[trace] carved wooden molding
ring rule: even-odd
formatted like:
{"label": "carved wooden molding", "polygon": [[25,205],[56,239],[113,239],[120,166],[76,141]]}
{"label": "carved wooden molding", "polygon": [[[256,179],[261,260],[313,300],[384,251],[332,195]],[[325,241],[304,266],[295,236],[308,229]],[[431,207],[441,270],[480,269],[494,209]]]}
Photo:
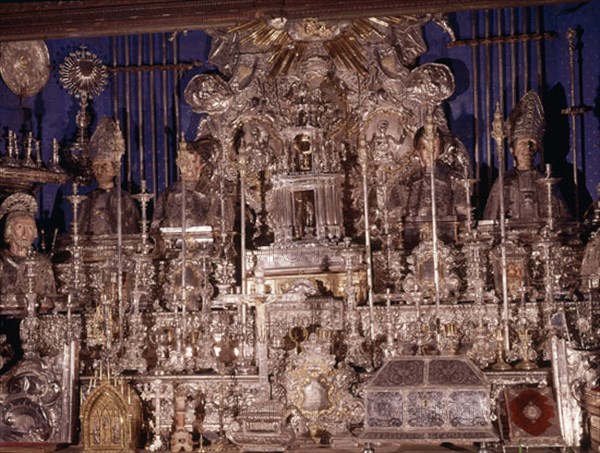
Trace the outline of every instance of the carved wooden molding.
{"label": "carved wooden molding", "polygon": [[358,17],[429,13],[507,7],[529,6],[556,3],[561,0],[368,0],[306,0],[300,1],[244,0],[189,0],[185,1],[147,0],[80,0],[76,1],[11,2],[0,4],[0,41],[15,40],[58,38],[80,36],[101,36],[121,34],[190,30],[232,25],[240,21],[263,17],[281,17],[295,18],[316,16],[320,18],[354,18]]}

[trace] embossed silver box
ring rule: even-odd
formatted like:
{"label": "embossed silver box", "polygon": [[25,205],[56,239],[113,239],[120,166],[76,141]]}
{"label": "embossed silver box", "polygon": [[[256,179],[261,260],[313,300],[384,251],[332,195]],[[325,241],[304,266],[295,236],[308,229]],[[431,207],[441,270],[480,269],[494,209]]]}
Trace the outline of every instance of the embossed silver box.
{"label": "embossed silver box", "polygon": [[490,417],[490,387],[484,374],[467,358],[448,356],[427,357],[411,356],[393,359],[382,366],[365,388],[365,431],[361,437],[375,441],[396,440],[417,440],[438,443],[446,441],[485,441],[498,439],[492,428]]}

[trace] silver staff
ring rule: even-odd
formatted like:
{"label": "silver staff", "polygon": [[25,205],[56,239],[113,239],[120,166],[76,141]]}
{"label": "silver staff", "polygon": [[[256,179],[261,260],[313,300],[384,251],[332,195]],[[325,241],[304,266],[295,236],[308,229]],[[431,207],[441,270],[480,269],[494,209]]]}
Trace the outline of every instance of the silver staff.
{"label": "silver staff", "polygon": [[[481,155],[480,140],[479,119],[480,115],[479,110],[479,79],[478,60],[479,51],[476,46],[471,46],[471,65],[473,72],[472,78],[473,108],[473,140],[475,164],[475,179],[479,181],[481,178]],[[472,39],[475,39],[476,35],[478,17],[476,12],[471,12],[471,33]],[[479,208],[481,202],[480,189],[481,187],[479,182],[476,187],[476,192],[477,208]]]}
{"label": "silver staff", "polygon": [[[163,133],[163,154],[164,176],[164,181],[165,187],[169,186],[170,180],[169,151],[168,140],[169,142],[168,129],[168,112],[167,89],[167,80],[168,74],[164,68],[161,72],[162,91],[161,89],[162,97],[162,113],[163,123],[162,127]],[[162,60],[163,68],[166,67],[167,60],[166,37],[163,33],[162,38]]]}
{"label": "silver staff", "polygon": [[[150,93],[152,93],[150,104],[150,113],[151,143],[151,152],[152,186],[152,193],[153,197],[156,197],[158,193],[157,158],[156,133],[156,99],[154,95],[155,91],[155,71],[151,71],[149,77]],[[154,35],[148,35],[149,49],[149,56],[150,64],[154,66]]]}
{"label": "silver staff", "polygon": [[439,257],[438,243],[437,222],[436,190],[435,192],[435,151],[434,147],[438,145],[435,140],[437,133],[436,127],[433,122],[433,117],[432,112],[429,113],[425,127],[425,137],[430,153],[430,179],[431,201],[432,229],[433,253],[434,275],[435,303],[436,334],[439,335],[440,288]]}
{"label": "silver staff", "polygon": [[[180,173],[179,177],[181,184],[181,194],[182,198],[181,203],[181,233],[182,237],[181,256],[181,281],[182,289],[181,293],[182,297],[182,329],[183,337],[185,338],[187,328],[186,311],[187,302],[186,285],[186,185],[185,187],[186,182]],[[186,142],[185,144],[183,133],[181,133],[181,139],[179,143],[179,154],[185,152]]]}
{"label": "silver staff", "polygon": [[117,37],[111,37],[112,47],[112,53],[113,77],[113,113],[115,118],[118,118],[118,102],[119,94],[118,90],[119,86],[118,82],[118,73],[115,69],[117,68],[118,60],[118,56]]}
{"label": "silver staff", "polygon": [[[490,47],[489,43],[484,43],[484,101],[486,133],[486,138],[485,142],[486,150],[486,160],[488,164],[488,181],[492,181],[492,165],[490,164],[492,160],[492,147],[490,137],[490,131],[491,93],[492,89],[491,84],[491,64]],[[484,33],[487,42],[490,36],[490,23],[489,12],[487,9],[484,13]]]}
{"label": "silver staff", "polygon": [[[530,89],[529,74],[529,40],[525,39],[521,41],[522,48],[523,64],[523,91],[526,92]],[[525,34],[527,33],[528,13],[527,15],[528,10],[525,6],[522,10],[522,28],[521,32]]]}
{"label": "silver staff", "polygon": [[[124,330],[123,321],[124,315],[123,292],[123,287],[122,283],[123,271],[122,240],[122,190],[121,186],[122,182],[121,169],[121,162],[122,156],[119,156],[119,164],[117,174],[117,258],[118,262],[117,271],[118,305],[118,315],[119,337],[119,344],[122,344]],[[119,123],[118,119],[115,119],[117,130],[119,130]],[[130,150],[129,146],[126,146],[128,156],[130,156]]]}
{"label": "silver staff", "polygon": [[181,71],[177,68],[178,58],[178,44],[179,36],[178,32],[174,32],[170,37],[170,41],[172,42],[174,70],[173,75],[173,94],[174,116],[175,121],[174,128],[175,132],[180,130],[180,116],[179,93],[179,86],[181,75]]}
{"label": "silver staff", "polygon": [[507,273],[506,254],[506,237],[504,191],[504,150],[503,143],[504,139],[503,124],[503,117],[499,103],[497,103],[492,129],[492,136],[496,143],[498,159],[498,167],[499,173],[498,177],[500,190],[500,197],[499,201],[500,205],[501,262],[502,276],[503,319],[503,336],[505,353],[509,351],[510,346],[509,337],[509,331],[508,292]]}
{"label": "silver staff", "polygon": [[[240,185],[240,239],[241,243],[240,247],[241,263],[241,294],[245,296],[247,293],[246,244],[245,198],[245,186],[247,158],[244,146],[239,150],[238,161],[239,165]],[[238,368],[241,374],[246,374],[248,369],[247,354],[247,308],[248,300],[243,296],[240,300],[240,317],[242,333],[241,353],[242,361],[242,366]]]}
{"label": "silver staff", "polygon": [[[126,149],[131,151],[131,141],[132,137],[131,130],[131,116],[130,112],[131,100],[131,90],[130,73],[128,70],[125,74],[125,89],[126,107],[125,111],[126,117],[126,122],[125,126],[127,135],[126,142]],[[132,157],[131,152],[127,152],[127,189],[131,194],[132,170]],[[129,36],[125,36],[125,65],[128,69],[130,65],[130,55]]]}
{"label": "silver staff", "polygon": [[219,185],[220,207],[220,213],[221,217],[219,222],[220,226],[221,248],[224,260],[226,257],[225,249],[226,239],[226,230],[225,219],[226,213],[225,190],[225,179],[227,160],[226,151],[226,147],[221,147],[221,156],[219,170]]}
{"label": "silver staff", "polygon": [[[145,174],[144,145],[144,126],[143,122],[144,116],[142,101],[143,77],[141,69],[137,71],[137,98],[138,120],[138,148],[140,171],[140,180],[144,180],[146,175]],[[142,65],[142,58],[143,38],[143,34],[138,34],[137,38],[138,44],[137,60],[138,70]]]}
{"label": "silver staff", "polygon": [[[541,98],[543,95],[543,77],[542,64],[543,60],[542,53],[542,39],[538,39],[536,42],[537,79],[537,83],[538,91]],[[541,28],[541,10],[542,8],[538,6],[536,9],[536,29],[535,33],[539,35],[543,34],[542,33]],[[544,164],[545,160],[544,153],[544,149],[540,143],[539,147],[540,159],[540,163]]]}
{"label": "silver staff", "polygon": [[392,263],[393,258],[392,255],[392,237],[390,233],[389,216],[389,212],[387,200],[388,200],[388,175],[389,167],[385,166],[382,166],[382,170],[381,177],[382,175],[383,203],[383,235],[385,236],[386,252],[386,268],[388,275],[391,273]]}
{"label": "silver staff", "polygon": [[[571,145],[573,154],[572,161],[573,176],[575,196],[576,206],[576,216],[579,217],[578,177],[577,171],[578,163],[577,143],[576,130],[576,121],[574,116],[571,116]],[[568,40],[570,79],[570,90],[571,106],[574,107],[576,103],[575,98],[575,77],[574,62],[575,40],[577,33],[575,29],[570,28],[566,35]]]}
{"label": "silver staff", "polygon": [[[505,85],[505,74],[504,57],[505,47],[506,41],[502,40],[497,42],[497,46],[496,48],[497,52],[498,76],[498,92],[500,104],[502,106],[504,106]],[[497,27],[497,36],[502,36],[503,30],[503,13],[501,8],[496,11]]]}
{"label": "silver staff", "polygon": [[[517,74],[516,51],[515,47],[516,43],[514,39],[510,41],[511,81],[511,86],[512,104],[513,106],[517,104]],[[515,9],[510,7],[510,37],[515,36]],[[490,163],[490,169],[491,167],[491,161],[487,161]]]}
{"label": "silver staff", "polygon": [[240,249],[241,257],[241,293],[245,295],[247,291],[246,284],[246,236],[245,232],[246,228],[245,213],[245,183],[247,159],[245,149],[241,148],[239,153],[238,160],[239,164],[240,186],[240,230],[241,251]]}
{"label": "silver staff", "polygon": [[358,151],[362,173],[363,193],[363,208],[365,235],[365,250],[367,269],[367,289],[369,312],[369,326],[370,342],[372,343],[375,337],[374,328],[373,282],[372,269],[372,258],[369,213],[368,193],[367,172],[367,150],[365,136],[360,136]]}

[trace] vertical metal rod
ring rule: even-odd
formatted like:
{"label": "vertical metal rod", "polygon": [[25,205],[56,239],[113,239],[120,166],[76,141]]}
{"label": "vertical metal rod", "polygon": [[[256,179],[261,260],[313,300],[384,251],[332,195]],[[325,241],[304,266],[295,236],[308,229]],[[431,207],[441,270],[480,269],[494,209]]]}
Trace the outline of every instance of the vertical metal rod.
{"label": "vertical metal rod", "polygon": [[504,184],[504,149],[503,116],[498,103],[494,117],[493,133],[497,148],[498,164],[499,171],[498,182],[500,189],[500,196],[499,200],[500,208],[500,238],[502,279],[503,319],[504,352],[506,353],[510,350],[509,329],[508,292],[506,252],[506,236],[505,213]]}
{"label": "vertical metal rod", "polygon": [[547,224],[551,232],[554,228],[554,218],[552,198],[552,188],[551,167],[550,163],[545,165],[546,173],[546,196],[548,205],[547,214]]}
{"label": "vertical metal rod", "polygon": [[[113,108],[114,120],[118,120],[118,87],[119,89],[118,80],[118,72],[114,70],[113,75]],[[117,43],[118,37],[111,37],[112,45],[112,62],[113,68],[116,68],[118,61],[118,47]]]}
{"label": "vertical metal rod", "polygon": [[[543,78],[542,65],[543,61],[542,50],[542,40],[538,39],[536,42],[537,64],[537,92],[542,96],[543,82]],[[537,35],[542,33],[541,19],[541,15],[542,7],[538,6],[536,9],[536,31]]]}
{"label": "vertical metal rod", "polygon": [[[143,73],[140,69],[137,74],[137,98],[138,120],[138,148],[139,154],[140,176],[140,181],[145,180],[144,149],[144,133],[143,120],[144,114],[142,102]],[[137,61],[138,68],[142,66],[143,42],[143,38],[142,34],[138,34],[137,40],[138,44]]]}
{"label": "vertical metal rod", "polygon": [[[125,106],[126,122],[125,126],[127,139],[126,141],[127,159],[127,175],[126,179],[127,183],[128,191],[131,192],[131,176],[132,172],[131,157],[131,121],[130,112],[131,106],[130,83],[130,73],[126,70],[125,75],[126,104]],[[130,64],[130,55],[129,36],[125,36],[125,65],[127,69]]]}
{"label": "vertical metal rod", "polygon": [[[154,70],[149,73],[150,109],[151,142],[151,158],[152,180],[152,193],[155,200],[158,192],[157,183],[157,157],[156,134],[156,118],[155,85],[155,72]],[[155,64],[154,57],[154,34],[148,34],[149,52],[149,60],[151,65]]]}
{"label": "vertical metal rod", "polygon": [[369,332],[371,344],[375,339],[374,325],[374,312],[373,289],[372,262],[372,253],[370,229],[369,212],[367,170],[368,162],[366,142],[365,137],[361,136],[359,139],[359,150],[358,150],[360,162],[362,169],[363,197],[363,210],[365,234],[365,250],[367,269],[367,289],[369,313]]}
{"label": "vertical metal rod", "polygon": [[[504,68],[504,57],[505,45],[504,41],[498,43],[497,47],[498,57],[498,74],[499,96],[499,100],[501,108],[504,108],[505,75]],[[502,9],[496,9],[497,17],[497,36],[502,36],[503,31],[502,14]]]}
{"label": "vertical metal rod", "polygon": [[[392,262],[393,260],[392,256],[391,237],[389,229],[389,214],[387,201],[388,199],[388,173],[386,168],[383,175],[383,194],[384,206],[383,210],[384,226],[384,231],[386,246],[386,270],[389,274],[392,268]],[[336,218],[335,222],[336,226],[338,224],[338,220]]]}
{"label": "vertical metal rod", "polygon": [[[173,99],[174,105],[175,119],[175,130],[178,131],[180,130],[180,116],[179,99],[179,95],[180,71],[175,68],[174,77]],[[173,62],[176,66],[178,62],[178,45],[179,35],[180,34],[176,33],[173,38]]]}
{"label": "vertical metal rod", "polygon": [[[490,45],[487,41],[484,46],[484,57],[485,63],[484,70],[485,112],[486,134],[486,159],[488,166],[488,180],[491,184],[493,177],[493,167],[491,143],[490,129],[491,119],[490,121],[491,101],[491,68]],[[484,11],[484,33],[486,40],[490,38],[490,25],[489,10]]]}
{"label": "vertical metal rod", "polygon": [[[245,150],[242,150],[238,157],[240,180],[240,233],[241,275],[242,294],[247,294],[246,287],[247,282],[246,269],[246,236],[245,201],[245,186],[246,164],[246,159]],[[243,303],[245,307],[245,302],[243,302]]]}
{"label": "vertical metal rod", "polygon": [[572,159],[572,165],[575,205],[576,218],[579,218],[579,197],[578,168],[577,130],[576,119],[576,115],[573,109],[577,107],[575,92],[575,61],[574,57],[575,49],[575,40],[577,36],[577,31],[571,27],[567,32],[566,35],[568,41],[569,61],[570,91],[570,99],[571,109],[570,113],[571,137]]}
{"label": "vertical metal rod", "polygon": [[[186,182],[183,178],[180,171],[179,176],[182,197],[181,206],[181,232],[182,236],[181,259],[182,272],[181,276],[182,294],[182,322],[183,338],[185,338],[187,326],[186,313],[187,306],[186,269],[186,248],[187,250],[186,239]],[[186,145],[182,132],[178,153],[179,156],[180,154],[188,151],[183,148],[187,146]]]}
{"label": "vertical metal rod", "polygon": [[241,301],[241,320],[242,336],[241,349],[240,354],[242,358],[242,362],[244,366],[247,365],[246,359],[247,357],[247,326],[247,302],[244,298]]}
{"label": "vertical metal rod", "polygon": [[[481,155],[479,121],[479,71],[478,56],[479,50],[476,44],[471,45],[471,63],[473,74],[473,112],[474,118],[473,133],[475,164],[475,178],[477,181],[476,192],[477,206],[480,207],[482,202],[481,195],[481,187],[479,183],[481,176]],[[477,22],[477,11],[471,11],[471,39],[476,40]]]}
{"label": "vertical metal rod", "polygon": [[432,228],[433,253],[434,275],[435,303],[436,335],[439,341],[440,329],[440,281],[439,258],[438,242],[437,219],[437,213],[435,183],[435,151],[437,130],[433,122],[433,115],[431,111],[427,121],[426,128],[429,129],[425,135],[428,139],[428,145],[431,159],[430,178],[431,202]]}
{"label": "vertical metal rod", "polygon": [[[542,48],[542,40],[540,39],[536,41],[537,72],[537,91],[543,100],[543,76],[542,65],[543,61]],[[540,34],[542,33],[541,26],[541,13],[542,7],[537,6],[536,9],[536,33]],[[538,148],[540,153],[541,164],[544,165],[545,161],[543,144],[538,144]]]}
{"label": "vertical metal rod", "polygon": [[[122,204],[121,195],[122,173],[122,160],[120,156],[119,161],[119,166],[117,174],[117,262],[118,314],[119,336],[119,344],[121,344],[123,337],[123,326],[124,310],[122,280],[123,269],[122,254]],[[115,70],[113,78],[114,84],[113,98],[114,120],[118,126],[118,74]],[[113,46],[113,66],[117,67],[117,37],[112,38]],[[126,110],[129,110],[127,105]],[[125,151],[129,154],[128,150]]]}
{"label": "vertical metal rod", "polygon": [[[515,43],[513,39],[510,43],[511,74],[511,78],[512,106],[516,105],[517,101],[517,87],[516,64],[516,54]],[[514,8],[510,8],[510,36],[513,37],[515,33],[515,13]]]}
{"label": "vertical metal rod", "polygon": [[225,191],[225,179],[227,160],[226,150],[225,146],[221,146],[221,152],[219,168],[220,168],[219,183],[220,209],[220,233],[221,249],[223,254],[223,258],[225,258],[225,249],[226,231],[225,218],[226,214]]}
{"label": "vertical metal rod", "polygon": [[[529,74],[529,40],[522,40],[523,64],[523,72],[524,76],[523,83],[523,87],[524,93],[530,89]],[[522,7],[522,33],[525,34],[528,32],[528,11],[527,7]]]}
{"label": "vertical metal rod", "polygon": [[[122,156],[119,156],[119,166],[117,174],[117,278],[118,300],[118,315],[119,337],[119,344],[122,344],[124,333],[124,324],[123,326],[124,314],[123,287],[122,283],[123,275],[123,264],[122,241],[122,187]],[[128,156],[131,155],[126,145],[126,151]],[[114,120],[116,121],[118,126],[118,120]]]}
{"label": "vertical metal rod", "polygon": [[[164,175],[165,179],[164,182],[166,188],[170,183],[169,173],[170,175],[169,156],[168,129],[168,114],[167,91],[167,80],[168,74],[165,68],[161,71],[162,87],[162,99],[163,131],[163,155]],[[162,62],[164,68],[167,62],[167,47],[165,34],[163,32],[162,37]]]}

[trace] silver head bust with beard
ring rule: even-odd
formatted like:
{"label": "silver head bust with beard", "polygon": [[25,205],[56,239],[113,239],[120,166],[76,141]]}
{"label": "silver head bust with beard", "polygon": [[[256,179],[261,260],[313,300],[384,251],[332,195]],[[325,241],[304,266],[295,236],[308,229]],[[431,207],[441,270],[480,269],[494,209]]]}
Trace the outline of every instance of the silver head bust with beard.
{"label": "silver head bust with beard", "polygon": [[52,295],[56,293],[54,275],[49,259],[43,255],[35,252],[32,246],[38,234],[34,215],[37,211],[37,202],[33,197],[27,194],[19,193],[9,196],[0,207],[0,217],[4,217],[4,240],[6,247],[0,251],[0,295],[22,295],[28,292],[29,288],[27,277],[27,260],[33,260],[34,278],[33,291],[40,296]]}

